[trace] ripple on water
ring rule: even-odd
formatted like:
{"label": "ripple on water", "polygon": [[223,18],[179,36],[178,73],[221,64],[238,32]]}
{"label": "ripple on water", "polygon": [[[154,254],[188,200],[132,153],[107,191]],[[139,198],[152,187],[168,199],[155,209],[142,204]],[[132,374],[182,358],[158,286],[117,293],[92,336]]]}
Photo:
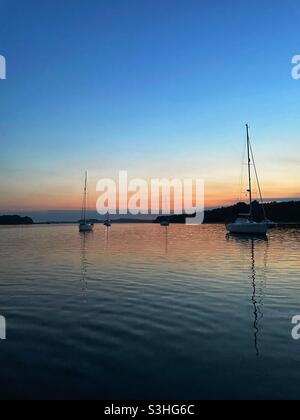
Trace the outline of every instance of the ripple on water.
{"label": "ripple on water", "polygon": [[300,361],[299,343],[291,340],[291,317],[300,312],[300,231],[296,229],[278,229],[271,232],[268,241],[229,237],[223,226],[171,226],[167,231],[155,225],[114,225],[108,236],[102,226],[96,226],[94,234],[82,236],[78,233],[77,226],[37,226],[25,228],[1,228],[0,243],[0,313],[6,316],[8,323],[8,340],[1,345],[0,360],[3,370],[0,389],[5,396],[41,397],[176,398],[295,398],[300,375],[296,367]]}

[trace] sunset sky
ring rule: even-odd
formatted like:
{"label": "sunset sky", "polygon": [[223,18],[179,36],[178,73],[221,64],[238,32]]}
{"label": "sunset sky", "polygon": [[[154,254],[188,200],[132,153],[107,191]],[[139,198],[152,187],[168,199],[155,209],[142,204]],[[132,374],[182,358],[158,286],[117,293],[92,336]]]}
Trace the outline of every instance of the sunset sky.
{"label": "sunset sky", "polygon": [[204,178],[206,185],[206,207],[236,202],[240,197],[241,167],[245,136],[245,122],[249,123],[263,190],[266,199],[300,199],[300,139],[299,120],[300,82],[291,77],[292,57],[300,53],[299,33],[300,3],[289,0],[251,0],[247,1],[227,0],[72,0],[67,1],[55,0],[0,0],[0,53],[7,59],[7,80],[0,80],[0,213],[40,210],[67,210],[80,208],[84,171],[88,169],[90,176],[90,207],[94,207],[96,182],[103,177],[116,178],[120,170],[127,170],[131,178],[184,177]]}

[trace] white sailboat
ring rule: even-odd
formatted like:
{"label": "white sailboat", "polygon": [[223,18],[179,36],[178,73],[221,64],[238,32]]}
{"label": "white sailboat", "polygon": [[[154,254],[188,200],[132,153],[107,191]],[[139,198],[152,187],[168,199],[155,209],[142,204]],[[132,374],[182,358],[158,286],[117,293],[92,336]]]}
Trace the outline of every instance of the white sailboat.
{"label": "white sailboat", "polygon": [[[260,223],[254,221],[253,216],[252,190],[252,175],[251,168],[252,160],[254,160],[253,155],[252,149],[250,141],[249,131],[249,127],[247,123],[246,127],[247,131],[247,142],[248,164],[248,168],[249,188],[247,192],[249,193],[250,209],[250,214],[243,214],[239,215],[236,221],[227,225],[227,230],[231,233],[236,234],[259,235],[266,235],[268,230],[268,223],[266,219],[265,209],[263,204],[264,217],[264,221]],[[259,189],[262,201],[262,196],[258,178],[256,168],[255,166],[255,171]]]}
{"label": "white sailboat", "polygon": [[83,233],[86,232],[92,232],[94,227],[94,225],[88,222],[86,217],[87,205],[87,189],[88,175],[86,171],[85,176],[85,182],[84,189],[83,202],[81,219],[79,225],[79,231]]}

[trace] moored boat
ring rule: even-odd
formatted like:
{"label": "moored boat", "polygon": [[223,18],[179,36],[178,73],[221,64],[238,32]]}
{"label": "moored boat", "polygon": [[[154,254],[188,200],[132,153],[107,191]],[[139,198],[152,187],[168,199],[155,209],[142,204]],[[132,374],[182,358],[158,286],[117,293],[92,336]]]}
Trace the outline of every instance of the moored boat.
{"label": "moored boat", "polygon": [[227,228],[230,233],[240,234],[255,235],[266,235],[268,230],[268,227],[266,223],[258,223],[252,220],[251,219],[249,215],[240,215],[234,223],[227,224]]}
{"label": "moored boat", "polygon": [[108,228],[112,226],[112,224],[110,219],[110,215],[108,212],[107,217],[106,221],[105,219],[104,226],[106,226]]}
{"label": "moored boat", "polygon": [[[235,222],[227,224],[227,229],[230,233],[235,234],[260,235],[266,235],[268,231],[268,222],[266,219],[266,215],[260,186],[253,155],[251,143],[250,144],[249,127],[247,123],[246,127],[247,133],[247,142],[248,164],[248,173],[249,189],[246,191],[249,193],[249,197],[250,213],[248,214],[239,215]],[[252,173],[251,171],[252,159],[254,164],[255,172],[264,212],[264,222],[255,222],[253,215],[252,190]]]}
{"label": "moored boat", "polygon": [[84,192],[83,199],[82,212],[81,219],[79,223],[79,232],[83,233],[92,232],[94,228],[94,224],[88,222],[87,217],[86,219],[87,203],[87,186],[88,176],[86,171],[85,178]]}

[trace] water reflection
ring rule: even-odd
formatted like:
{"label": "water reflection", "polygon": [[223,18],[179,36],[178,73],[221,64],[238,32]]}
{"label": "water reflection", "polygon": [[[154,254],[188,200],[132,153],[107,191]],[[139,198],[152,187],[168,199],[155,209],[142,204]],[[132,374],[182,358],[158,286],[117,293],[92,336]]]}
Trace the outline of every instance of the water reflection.
{"label": "water reflection", "polygon": [[[253,292],[251,298],[251,302],[253,306],[253,313],[254,317],[253,321],[254,337],[254,346],[257,357],[261,356],[260,355],[259,340],[261,331],[260,327],[264,316],[263,310],[265,291],[267,284],[267,270],[268,256],[269,242],[267,237],[260,237],[232,235],[228,234],[227,238],[228,240],[232,239],[237,241],[241,245],[245,245],[250,248],[250,257],[251,261],[250,268],[250,278]],[[260,244],[265,244],[265,248],[263,260],[263,266],[260,271],[258,271],[256,257],[256,249]]]}
{"label": "water reflection", "polygon": [[254,321],[253,325],[254,329],[254,345],[257,357],[258,355],[259,357],[259,323],[260,321],[263,317],[263,313],[260,309],[260,303],[262,303],[262,300],[258,301],[259,297],[257,295],[256,277],[255,254],[255,244],[254,239],[251,239],[251,263],[252,261],[251,268],[251,276],[252,280],[253,294],[251,299],[253,306],[254,310],[253,315],[254,313]]}
{"label": "water reflection", "polygon": [[165,227],[165,234],[164,232],[165,240],[165,254],[168,255],[169,241],[169,227]]}
{"label": "water reflection", "polygon": [[[291,315],[298,313],[300,296],[300,233],[293,228],[270,231],[269,242],[261,239],[227,238],[224,226],[210,225],[191,227],[172,225],[167,232],[156,225],[120,225],[108,232],[99,224],[92,235],[79,235],[77,226],[36,226],[24,229],[18,228],[0,229],[0,306],[2,314],[8,314],[13,333],[1,352],[2,367],[0,384],[3,397],[50,399],[98,398],[100,393],[104,398],[150,399],[169,398],[238,399],[297,399],[300,374],[295,368],[300,362],[299,348],[290,337],[289,327]],[[25,370],[33,372],[29,379],[19,374]],[[216,383],[215,371],[226,380]],[[165,373],[162,377],[156,374],[159,370]],[[21,381],[16,388],[16,376]],[[267,311],[262,305],[268,303]]]}
{"label": "water reflection", "polygon": [[107,226],[105,229],[105,238],[106,244],[108,244],[110,236],[110,230],[111,228]]}
{"label": "water reflection", "polygon": [[87,258],[87,237],[88,233],[81,233],[81,278],[80,280],[81,284],[82,292],[86,292],[88,290],[87,277],[87,267],[88,263]]}

